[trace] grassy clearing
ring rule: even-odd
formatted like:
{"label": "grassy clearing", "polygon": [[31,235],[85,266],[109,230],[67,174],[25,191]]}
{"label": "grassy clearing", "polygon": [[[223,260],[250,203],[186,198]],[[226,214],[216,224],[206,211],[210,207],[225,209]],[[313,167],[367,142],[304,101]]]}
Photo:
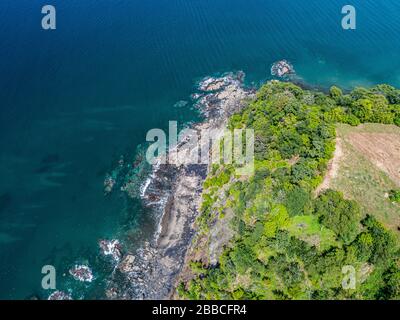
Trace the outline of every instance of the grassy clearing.
{"label": "grassy clearing", "polygon": [[[337,128],[338,135],[342,141],[343,154],[337,174],[330,183],[330,188],[343,192],[346,197],[357,201],[361,206],[365,215],[368,214],[374,215],[380,221],[395,232],[400,239],[400,233],[397,228],[400,227],[400,205],[389,200],[388,195],[389,191],[398,187],[396,183],[383,171],[371,161],[370,157],[355,147],[349,138],[352,133],[387,134],[390,139],[396,138],[400,142],[400,128],[393,126],[374,124],[367,124],[355,128],[347,125],[339,125]],[[400,161],[400,152],[397,159],[386,159],[392,162],[396,161]],[[373,145],[369,152],[374,153]],[[387,144],[391,143],[388,139]]]}
{"label": "grassy clearing", "polygon": [[333,231],[323,226],[318,222],[318,216],[304,215],[306,216],[296,216],[290,219],[290,222],[287,228],[290,234],[301,240],[302,240],[316,247],[321,251],[323,251],[333,246],[338,246],[339,244],[335,239],[336,237]]}

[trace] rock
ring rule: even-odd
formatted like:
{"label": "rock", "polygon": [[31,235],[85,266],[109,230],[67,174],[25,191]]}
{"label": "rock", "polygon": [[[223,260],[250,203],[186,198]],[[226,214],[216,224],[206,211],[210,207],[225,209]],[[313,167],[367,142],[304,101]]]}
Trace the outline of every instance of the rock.
{"label": "rock", "polygon": [[158,202],[160,201],[160,197],[157,194],[153,193],[149,193],[147,199],[149,200],[147,201],[154,202]]}
{"label": "rock", "polygon": [[72,297],[68,294],[62,291],[58,291],[58,290],[49,295],[48,300],[72,300]]}
{"label": "rock", "polygon": [[106,297],[109,299],[117,299],[118,297],[118,289],[114,287],[112,287],[107,290],[106,291]]}
{"label": "rock", "polygon": [[101,249],[103,254],[107,256],[110,255],[115,261],[119,261],[122,255],[122,247],[119,241],[115,239],[113,240],[101,240],[99,241],[99,245]]}
{"label": "rock", "polygon": [[276,62],[272,65],[271,69],[271,73],[274,77],[275,76],[282,78],[295,73],[294,67],[287,61],[286,60],[283,60]]}
{"label": "rock", "polygon": [[119,265],[118,269],[119,268],[121,272],[126,273],[132,272],[135,271],[135,266],[134,264],[135,260],[135,256],[128,254],[130,255],[125,256]]}
{"label": "rock", "polygon": [[105,194],[111,193],[116,183],[115,178],[114,180],[111,176],[107,176],[104,181],[104,190]]}
{"label": "rock", "polygon": [[83,282],[92,282],[94,278],[92,271],[89,266],[85,265],[75,265],[74,267],[69,270],[69,272],[73,277],[75,280]]}
{"label": "rock", "polygon": [[222,89],[226,83],[225,78],[216,78],[211,77],[204,79],[199,85],[199,89],[202,91],[216,91]]}
{"label": "rock", "polygon": [[[133,254],[125,255],[117,268],[126,276],[129,288],[121,291],[118,298],[126,297],[128,299],[165,299],[169,297],[174,288],[176,279],[182,268],[187,250],[191,243],[195,234],[194,223],[198,215],[201,202],[202,185],[209,169],[207,164],[203,164],[181,161],[184,156],[180,156],[176,165],[164,165],[160,162],[156,162],[149,177],[140,188],[140,196],[145,206],[153,210],[153,214],[159,218],[159,229],[150,243],[146,242]],[[205,121],[189,127],[201,135],[203,132],[212,131],[215,137],[222,137],[229,116],[240,110],[244,106],[243,100],[256,96],[254,90],[245,88],[242,82],[245,76],[243,72],[235,74],[229,73],[217,78],[212,77],[203,80],[199,85],[200,94],[192,95],[192,99],[198,99],[195,106],[204,114]],[[175,148],[184,147],[186,142],[181,140]]]}
{"label": "rock", "polygon": [[387,199],[389,198],[389,193],[387,192],[384,194],[384,198]]}
{"label": "rock", "polygon": [[202,94],[196,93],[195,93],[191,95],[191,99],[193,100],[197,100],[202,97]]}
{"label": "rock", "polygon": [[174,104],[174,108],[181,108],[185,107],[188,103],[188,101],[180,100],[182,101],[179,101]]}

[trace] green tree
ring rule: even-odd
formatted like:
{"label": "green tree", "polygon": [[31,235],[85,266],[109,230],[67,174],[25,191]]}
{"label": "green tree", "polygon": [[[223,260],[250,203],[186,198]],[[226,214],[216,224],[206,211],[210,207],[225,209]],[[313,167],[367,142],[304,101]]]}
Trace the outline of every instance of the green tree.
{"label": "green tree", "polygon": [[321,223],[335,232],[340,239],[347,243],[351,242],[357,234],[359,229],[360,209],[359,205],[355,201],[345,200],[340,192],[328,190],[321,194],[315,202],[314,208],[314,212],[319,218]]}
{"label": "green tree", "polygon": [[368,261],[372,254],[372,252],[374,248],[374,240],[372,235],[368,232],[364,232],[360,234],[359,234],[356,239],[352,244],[351,246],[355,248],[356,253],[357,257],[360,261]]}
{"label": "green tree", "polygon": [[301,215],[307,213],[310,209],[311,200],[311,196],[309,192],[307,192],[304,188],[298,187],[296,186],[295,188],[288,192],[285,204],[287,208],[288,212],[290,216]]}
{"label": "green tree", "polygon": [[336,101],[336,102],[340,101],[341,97],[342,99],[343,94],[342,90],[339,88],[335,86],[332,86],[330,89],[330,97]]}
{"label": "green tree", "polygon": [[386,299],[394,299],[399,300],[400,298],[400,268],[397,264],[393,263],[383,275],[383,277],[385,284],[384,288],[382,288],[381,293],[381,298]]}
{"label": "green tree", "polygon": [[381,265],[385,265],[390,264],[393,257],[398,249],[396,243],[396,241],[393,234],[392,234],[379,222],[372,216],[368,215],[361,223],[367,228],[373,239],[373,249],[369,261],[374,264]]}

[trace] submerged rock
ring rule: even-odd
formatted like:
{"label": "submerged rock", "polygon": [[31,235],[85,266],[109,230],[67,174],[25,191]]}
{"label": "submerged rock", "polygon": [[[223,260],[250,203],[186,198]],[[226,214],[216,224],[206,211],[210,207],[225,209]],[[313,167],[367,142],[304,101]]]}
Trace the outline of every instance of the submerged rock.
{"label": "submerged rock", "polygon": [[111,193],[116,183],[116,181],[112,176],[108,175],[107,175],[104,181],[104,190],[105,194]]}
{"label": "submerged rock", "polygon": [[48,300],[72,300],[72,298],[69,294],[62,291],[58,291],[58,290],[49,295]]}
{"label": "submerged rock", "polygon": [[204,80],[200,82],[199,86],[199,90],[208,92],[211,91],[216,91],[222,89],[226,84],[226,78],[220,78],[208,77],[210,78],[205,78]]}
{"label": "submerged rock", "polygon": [[278,77],[283,78],[290,75],[295,73],[294,67],[289,62],[285,60],[281,60],[281,61],[276,62],[272,65],[271,70],[271,74]]}
{"label": "submerged rock", "polygon": [[194,93],[190,96],[192,100],[197,100],[203,96],[203,94],[198,93]]}
{"label": "submerged rock", "polygon": [[118,289],[114,287],[112,287],[106,290],[106,297],[109,299],[117,299],[118,297]]}
{"label": "submerged rock", "polygon": [[174,108],[182,108],[188,105],[188,101],[180,100],[182,101],[179,101],[174,104]]}
{"label": "submerged rock", "polygon": [[118,240],[114,239],[115,240],[100,240],[99,243],[100,248],[102,252],[105,256],[112,256],[112,257],[115,261],[119,261],[122,255],[122,246]]}
{"label": "submerged rock", "polygon": [[89,266],[85,265],[75,265],[74,267],[69,270],[69,272],[73,277],[75,280],[83,282],[92,282],[94,278],[92,271]]}

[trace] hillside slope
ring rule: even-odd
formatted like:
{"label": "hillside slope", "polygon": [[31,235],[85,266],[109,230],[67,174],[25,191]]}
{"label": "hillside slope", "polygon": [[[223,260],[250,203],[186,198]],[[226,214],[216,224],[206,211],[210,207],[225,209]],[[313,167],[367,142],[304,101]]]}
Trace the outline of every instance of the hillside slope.
{"label": "hillside slope", "polygon": [[377,124],[365,124],[357,127],[353,127],[346,125],[338,125],[337,129],[338,139],[338,144],[340,144],[341,154],[336,154],[332,162],[337,164],[330,169],[326,177],[331,177],[328,183],[329,187],[342,192],[346,198],[353,199],[359,203],[363,210],[364,214],[368,214],[373,215],[386,226],[394,231],[399,238],[400,236],[400,205],[390,200],[389,195],[389,191],[400,188],[400,128],[396,126]]}
{"label": "hillside slope", "polygon": [[[338,149],[337,141],[342,141],[340,135],[336,136],[337,122],[355,126],[369,122],[400,125],[400,91],[384,84],[370,89],[357,88],[345,96],[339,88],[332,87],[329,95],[314,91],[306,91],[290,83],[272,81],[263,86],[259,91],[256,99],[238,114],[233,115],[230,120],[229,128],[250,128],[255,130],[255,174],[250,178],[236,177],[234,166],[221,164],[213,168],[204,184],[203,199],[200,216],[197,222],[197,237],[193,244],[181,276],[181,282],[177,290],[181,298],[198,299],[400,299],[400,274],[399,243],[394,234],[380,222],[381,213],[366,209],[361,199],[352,200],[347,189],[343,186],[345,193],[329,189],[342,175],[340,161],[334,161],[334,155],[346,158],[347,138],[343,139],[344,151]],[[352,187],[352,193],[361,192],[360,184],[369,190],[368,181],[375,183],[374,177],[366,179],[360,176],[360,181]],[[380,184],[378,193],[382,195],[389,186],[389,179],[386,185]],[[384,161],[388,174],[395,174],[389,161]],[[317,190],[326,176],[330,177],[325,187]],[[362,162],[358,159],[349,159],[354,167]],[[378,161],[372,152],[368,161]],[[390,151],[384,141],[381,150]],[[350,168],[351,174],[357,174],[357,170]],[[347,277],[350,269],[353,282]],[[347,127],[338,126],[339,133]],[[229,238],[225,227],[230,227]],[[391,217],[384,223],[390,225]],[[383,143],[379,138],[376,146]]]}

